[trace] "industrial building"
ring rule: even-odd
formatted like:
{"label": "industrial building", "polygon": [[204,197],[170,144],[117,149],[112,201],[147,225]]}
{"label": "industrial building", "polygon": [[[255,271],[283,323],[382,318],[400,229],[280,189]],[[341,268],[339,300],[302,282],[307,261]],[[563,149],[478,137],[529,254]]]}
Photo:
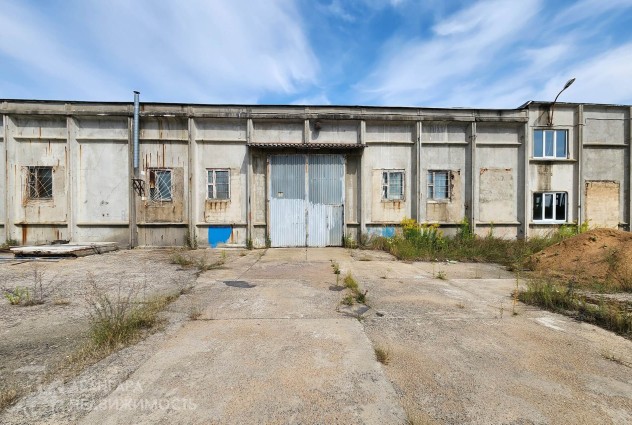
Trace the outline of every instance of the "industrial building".
{"label": "industrial building", "polygon": [[590,225],[630,230],[631,216],[632,107],[616,105],[529,102],[515,109],[418,108],[337,106],[214,105],[141,103],[136,114],[134,103],[0,100],[1,119],[0,148],[0,240],[13,239],[24,245],[64,240],[83,242],[112,240],[124,246],[236,245],[261,247],[342,245],[343,235],[357,240],[361,234],[391,234],[403,218],[412,217],[421,222],[438,223],[447,234],[454,232],[460,221],[467,217],[477,235],[487,235],[491,228],[497,237],[523,238],[546,233],[564,223],[589,221]]}

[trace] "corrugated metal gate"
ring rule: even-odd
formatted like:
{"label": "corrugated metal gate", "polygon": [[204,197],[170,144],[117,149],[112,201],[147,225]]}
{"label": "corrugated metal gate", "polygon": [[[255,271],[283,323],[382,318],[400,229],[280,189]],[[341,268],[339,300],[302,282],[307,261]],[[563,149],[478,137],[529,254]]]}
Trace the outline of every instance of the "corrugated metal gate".
{"label": "corrugated metal gate", "polygon": [[344,203],[344,155],[272,155],[270,159],[270,230],[271,246],[276,247],[309,246],[313,247],[324,246],[342,246]]}

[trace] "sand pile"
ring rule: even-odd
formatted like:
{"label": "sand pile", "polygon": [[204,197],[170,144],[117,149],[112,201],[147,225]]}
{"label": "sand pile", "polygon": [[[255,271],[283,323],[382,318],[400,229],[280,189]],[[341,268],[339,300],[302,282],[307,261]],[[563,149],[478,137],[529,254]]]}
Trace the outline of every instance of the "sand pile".
{"label": "sand pile", "polygon": [[632,278],[632,233],[611,229],[595,229],[568,239],[549,247],[538,253],[533,255],[531,259],[535,271],[562,277],[574,277],[578,280],[597,280],[602,281],[608,279],[618,280]]}

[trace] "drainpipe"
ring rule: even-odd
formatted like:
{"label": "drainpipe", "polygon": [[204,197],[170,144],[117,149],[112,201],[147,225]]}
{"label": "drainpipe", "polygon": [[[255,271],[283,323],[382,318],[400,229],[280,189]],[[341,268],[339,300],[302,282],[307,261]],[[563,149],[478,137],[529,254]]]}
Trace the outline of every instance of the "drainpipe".
{"label": "drainpipe", "polygon": [[134,100],[133,123],[133,158],[134,178],[139,178],[139,108],[140,110],[139,102],[139,92],[134,90]]}
{"label": "drainpipe", "polygon": [[136,209],[137,201],[137,195],[133,186],[135,180],[139,178],[139,115],[140,111],[139,92],[134,90],[133,126],[132,127],[133,149],[132,153],[133,175],[132,186],[130,192],[130,247],[133,248],[138,246],[138,234]]}

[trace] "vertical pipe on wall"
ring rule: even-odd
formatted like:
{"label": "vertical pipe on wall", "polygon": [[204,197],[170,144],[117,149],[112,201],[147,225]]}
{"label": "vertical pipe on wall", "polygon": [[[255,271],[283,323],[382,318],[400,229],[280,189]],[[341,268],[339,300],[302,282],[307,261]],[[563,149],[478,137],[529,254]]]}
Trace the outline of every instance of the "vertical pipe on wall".
{"label": "vertical pipe on wall", "polygon": [[[139,92],[134,90],[134,98],[133,117],[131,123],[128,120],[128,125],[132,124],[132,131],[131,168],[132,174],[134,179],[139,179],[139,116],[140,112],[139,101]],[[138,247],[138,239],[137,216],[136,210],[137,198],[132,182],[129,189],[129,194],[130,200],[129,204],[130,212],[130,248]]]}
{"label": "vertical pipe on wall", "polygon": [[133,156],[134,178],[138,178],[139,170],[139,113],[140,115],[139,94],[141,94],[137,91],[134,91],[134,100],[133,123]]}

